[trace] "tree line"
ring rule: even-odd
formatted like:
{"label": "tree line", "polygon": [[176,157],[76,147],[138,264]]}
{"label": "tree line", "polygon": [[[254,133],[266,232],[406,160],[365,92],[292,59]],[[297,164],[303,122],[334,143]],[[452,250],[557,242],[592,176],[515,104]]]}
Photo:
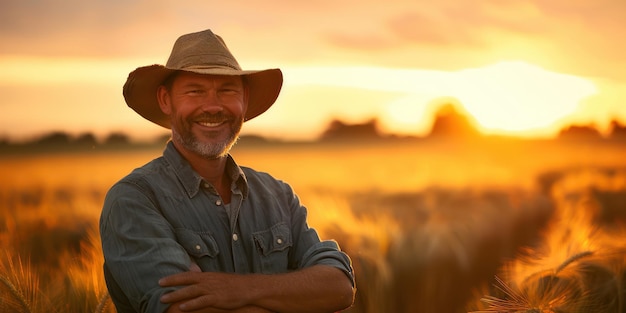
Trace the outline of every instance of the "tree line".
{"label": "tree line", "polygon": [[[75,136],[63,131],[54,131],[29,141],[18,143],[5,138],[0,140],[0,149],[4,151],[14,149],[43,149],[63,147],[70,149],[82,149],[161,146],[170,138],[169,134],[158,136],[152,141],[137,142],[132,140],[130,136],[122,132],[113,132],[100,140],[92,133],[85,133]],[[449,138],[476,139],[485,137],[476,128],[468,116],[461,113],[452,105],[443,105],[436,114],[429,134],[424,137],[410,136],[401,137],[402,139]],[[330,122],[324,132],[319,136],[318,141],[363,140],[391,140],[401,138],[393,134],[386,134],[380,131],[377,119],[372,119],[363,123],[349,124],[337,119]],[[564,128],[559,132],[556,140],[608,140],[620,142],[626,142],[626,126],[617,120],[612,120],[608,134],[604,135],[593,125],[571,125]],[[275,142],[274,140],[254,135],[242,136],[242,140],[253,144]]]}

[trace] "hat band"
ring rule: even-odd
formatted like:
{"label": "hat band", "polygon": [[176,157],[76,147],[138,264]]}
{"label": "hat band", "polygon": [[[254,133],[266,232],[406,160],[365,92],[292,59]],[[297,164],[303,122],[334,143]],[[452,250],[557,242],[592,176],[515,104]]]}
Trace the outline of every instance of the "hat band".
{"label": "hat band", "polygon": [[179,68],[182,70],[191,70],[189,71],[198,70],[211,70],[218,69],[222,70],[226,69],[230,70],[241,71],[241,70],[228,64],[208,64],[204,65],[196,65],[185,67]]}
{"label": "hat band", "polygon": [[192,55],[175,61],[173,60],[168,61],[167,67],[171,69],[183,69],[188,68],[192,69],[197,68],[227,68],[241,71],[241,68],[237,62],[231,58],[222,55],[208,54],[203,54],[201,55]]}

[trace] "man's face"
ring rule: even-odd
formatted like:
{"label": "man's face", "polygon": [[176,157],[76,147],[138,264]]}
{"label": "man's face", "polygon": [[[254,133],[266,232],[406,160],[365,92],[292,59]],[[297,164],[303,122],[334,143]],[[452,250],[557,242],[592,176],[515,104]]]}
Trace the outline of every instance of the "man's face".
{"label": "man's face", "polygon": [[173,140],[179,149],[184,149],[207,158],[218,158],[226,156],[236,141],[241,130],[247,105],[247,91],[240,76],[204,75],[186,72],[181,72],[175,77],[169,90],[165,87],[160,87],[158,93],[159,100],[162,111],[170,116]]}

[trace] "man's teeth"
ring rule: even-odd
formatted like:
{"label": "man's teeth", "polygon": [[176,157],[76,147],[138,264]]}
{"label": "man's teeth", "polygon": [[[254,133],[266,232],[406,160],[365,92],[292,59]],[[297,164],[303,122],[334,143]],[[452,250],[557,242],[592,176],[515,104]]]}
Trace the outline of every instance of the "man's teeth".
{"label": "man's teeth", "polygon": [[199,124],[207,127],[215,127],[220,125],[224,122],[199,122]]}

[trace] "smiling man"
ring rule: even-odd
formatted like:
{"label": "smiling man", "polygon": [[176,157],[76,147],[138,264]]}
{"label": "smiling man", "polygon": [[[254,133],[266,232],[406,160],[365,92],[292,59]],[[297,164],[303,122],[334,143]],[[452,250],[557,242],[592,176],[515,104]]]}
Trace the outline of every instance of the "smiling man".
{"label": "smiling man", "polygon": [[[212,159],[225,157],[236,141],[244,120],[244,112],[246,108],[247,93],[240,76],[216,76],[182,72],[173,75],[171,83],[167,86],[161,86],[158,91],[158,98],[161,110],[173,119],[172,128],[173,141],[179,151],[188,150],[200,156]],[[200,114],[193,114],[199,110]],[[180,104],[175,106],[174,102]]]}
{"label": "smiling man", "polygon": [[104,271],[108,289],[118,312],[332,312],[349,307],[353,302],[355,287],[350,259],[334,241],[321,241],[314,229],[308,227],[305,208],[289,185],[271,176],[237,164],[229,153],[237,138],[244,123],[266,111],[276,101],[282,85],[281,70],[243,71],[220,37],[207,30],[181,36],[175,43],[167,64],[141,67],[130,73],[123,90],[126,103],[143,117],[159,125],[171,129],[172,137],[162,156],[135,170],[112,187],[106,197],[100,221],[100,231],[105,259]]}

